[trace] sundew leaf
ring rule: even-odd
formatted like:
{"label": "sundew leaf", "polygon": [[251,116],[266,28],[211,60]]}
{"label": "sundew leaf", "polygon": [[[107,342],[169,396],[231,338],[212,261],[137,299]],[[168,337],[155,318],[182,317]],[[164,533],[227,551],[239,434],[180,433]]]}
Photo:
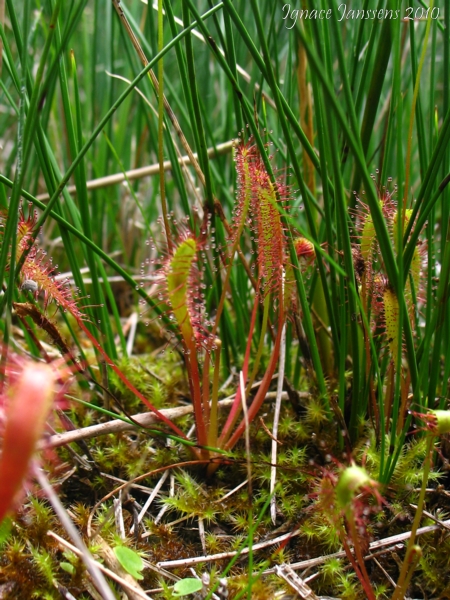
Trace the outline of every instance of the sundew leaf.
{"label": "sundew leaf", "polygon": [[399,343],[400,343],[399,334],[399,303],[396,294],[389,286],[384,292],[383,297],[384,303],[385,325],[386,333],[393,360],[395,361],[397,356]]}
{"label": "sundew leaf", "polygon": [[140,572],[144,567],[143,561],[139,555],[133,550],[124,546],[116,546],[114,550],[115,555],[122,567],[131,575],[138,580],[144,579]]}
{"label": "sundew leaf", "polygon": [[195,593],[201,590],[203,586],[202,581],[198,579],[194,578],[186,578],[177,582],[174,586],[173,591],[173,595],[178,597],[185,596]]}
{"label": "sundew leaf", "polygon": [[189,237],[182,242],[175,251],[171,259],[167,277],[168,294],[172,309],[188,349],[191,346],[194,335],[189,309],[189,300],[188,295],[189,277],[196,253],[197,249],[197,244],[195,238]]}

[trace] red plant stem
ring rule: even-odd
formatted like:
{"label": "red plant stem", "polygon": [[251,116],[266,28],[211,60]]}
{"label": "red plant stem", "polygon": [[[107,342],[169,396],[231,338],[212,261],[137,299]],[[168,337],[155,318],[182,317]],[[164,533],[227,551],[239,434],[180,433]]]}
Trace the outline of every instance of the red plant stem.
{"label": "red plant stem", "polygon": [[[366,594],[368,600],[376,600],[374,593],[368,579],[367,572],[365,568],[364,561],[362,557],[362,566],[367,577],[367,581],[360,569],[358,564],[354,557],[346,540],[343,532],[341,532],[341,539],[343,547],[348,559],[352,565],[355,572]],[[354,541],[356,550],[357,541]]]}
{"label": "red plant stem", "polygon": [[[219,448],[223,447],[231,433],[232,429],[236,422],[242,408],[241,401],[241,388],[239,385],[236,392],[235,399],[231,408],[226,422],[218,441]],[[253,333],[256,320],[257,310],[259,303],[258,291],[257,291],[253,308],[245,356],[242,371],[245,382],[246,380],[248,371]]]}
{"label": "red plant stem", "polygon": [[[215,319],[211,333],[213,340],[216,335],[222,313],[224,306],[227,291],[235,254],[239,244],[243,226],[239,230],[231,250],[223,284],[222,285],[222,291],[217,310]],[[209,404],[209,374],[210,356],[207,352],[205,356],[203,372],[203,405]]]}
{"label": "red plant stem", "polygon": [[264,299],[263,306],[263,314],[261,327],[260,334],[260,338],[256,356],[253,363],[253,369],[249,378],[247,382],[246,389],[246,395],[248,396],[259,369],[260,363],[265,341],[265,336],[267,328],[269,317],[269,310],[271,299],[271,295],[269,292]]}
{"label": "red plant stem", "polygon": [[361,550],[361,546],[358,537],[358,532],[357,532],[353,513],[351,511],[348,516],[348,521],[354,546],[359,568],[361,575],[360,580],[362,585],[367,594],[368,600],[376,600],[365,565],[364,557]]}
{"label": "red plant stem", "polygon": [[218,421],[218,395],[219,387],[220,365],[221,346],[222,346],[220,339],[216,339],[215,342],[216,347],[215,358],[212,393],[209,425],[208,432],[208,446],[213,447],[217,445]]}
{"label": "red plant stem", "polygon": [[202,396],[200,384],[200,377],[197,356],[197,348],[193,342],[188,347],[185,339],[185,360],[188,373],[189,382],[194,411],[194,416],[196,425],[197,441],[200,446],[206,446],[208,441],[207,434],[207,424],[209,424],[209,403],[206,407],[202,402]]}
{"label": "red plant stem", "polygon": [[[210,364],[210,347],[208,347],[208,351],[206,352],[203,364],[202,387],[202,401],[203,411],[206,412],[207,410],[208,417],[207,422],[209,429],[210,420],[209,411],[210,413],[209,406],[210,380],[209,374]],[[220,347],[215,351],[220,353]],[[208,438],[210,435],[208,432]]]}
{"label": "red plant stem", "polygon": [[[283,299],[282,286],[280,286],[279,310],[278,327],[277,335],[275,340],[270,362],[258,391],[251,405],[248,410],[248,423],[251,423],[260,409],[264,401],[277,365],[279,356],[283,329],[284,319]],[[223,448],[227,450],[231,450],[243,434],[246,426],[245,420],[241,422],[231,437]]]}
{"label": "red plant stem", "polygon": [[[130,391],[132,391],[156,416],[167,425],[179,436],[185,439],[187,439],[186,435],[169,419],[166,417],[155,407],[139,392],[114,363],[104,350],[96,339],[85,326],[81,320],[77,320],[79,326],[86,334],[92,343],[104,358],[106,362],[113,370]],[[197,454],[196,450],[192,449],[196,455]]]}
{"label": "red plant stem", "polygon": [[[258,296],[259,284],[253,278],[248,268],[245,263],[245,259],[238,245],[240,237],[239,236],[233,246],[230,254],[230,258],[222,288],[222,293],[217,310],[214,324],[210,335],[214,338],[216,335],[221,315],[223,310],[233,262],[234,254],[237,251],[241,260],[254,287]],[[209,377],[210,355],[206,353],[203,368],[203,405],[209,407]],[[251,344],[254,322],[250,329],[249,338],[250,345]],[[239,411],[241,404],[240,395],[236,403]],[[247,365],[247,370],[242,369],[245,377],[246,378],[248,367]],[[232,408],[231,411],[234,415],[236,410]],[[224,429],[226,429],[228,422],[227,423]]]}

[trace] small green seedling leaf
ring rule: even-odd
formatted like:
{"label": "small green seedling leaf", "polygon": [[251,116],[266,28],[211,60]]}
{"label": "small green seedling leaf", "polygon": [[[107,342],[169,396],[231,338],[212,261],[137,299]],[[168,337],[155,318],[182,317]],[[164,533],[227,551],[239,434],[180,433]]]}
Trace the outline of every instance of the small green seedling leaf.
{"label": "small green seedling leaf", "polygon": [[72,575],[74,574],[76,569],[75,568],[71,563],[63,561],[64,562],[60,562],[59,565],[64,571]]}
{"label": "small green seedling leaf", "polygon": [[186,578],[178,581],[174,586],[173,591],[173,595],[178,597],[185,596],[195,593],[201,590],[203,586],[202,581],[198,579],[194,578]]}
{"label": "small green seedling leaf", "polygon": [[122,546],[116,546],[114,550],[115,555],[122,567],[131,575],[138,580],[144,579],[140,572],[145,567],[141,558],[136,552],[129,548]]}

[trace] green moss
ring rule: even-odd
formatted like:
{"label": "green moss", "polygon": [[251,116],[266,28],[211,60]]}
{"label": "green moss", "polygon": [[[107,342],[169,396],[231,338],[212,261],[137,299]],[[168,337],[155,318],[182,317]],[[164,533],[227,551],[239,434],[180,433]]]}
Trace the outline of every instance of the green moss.
{"label": "green moss", "polygon": [[[125,358],[118,362],[118,367],[135,387],[158,408],[168,408],[173,401],[175,389],[181,392],[183,377],[182,364],[177,354],[168,352],[158,358],[142,355],[138,357]],[[130,391],[116,374],[112,371],[111,380],[113,391],[125,405],[127,409],[136,412],[142,412],[146,409],[142,404]]]}

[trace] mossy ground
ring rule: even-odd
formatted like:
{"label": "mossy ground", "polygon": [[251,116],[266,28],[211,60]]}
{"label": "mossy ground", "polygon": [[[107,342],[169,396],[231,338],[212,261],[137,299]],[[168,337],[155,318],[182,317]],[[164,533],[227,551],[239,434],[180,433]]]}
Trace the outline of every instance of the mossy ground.
{"label": "mossy ground", "polygon": [[[252,553],[252,599],[289,596],[293,590],[270,570],[277,564],[298,562],[337,552],[341,547],[338,528],[329,511],[327,476],[338,471],[341,464],[348,464],[349,456],[337,443],[337,428],[320,418],[320,404],[311,398],[294,407],[288,399],[283,404],[278,440],[277,501],[276,524],[272,523],[267,504],[269,494],[272,404],[267,401],[259,418],[250,428],[251,452],[249,465],[243,444],[238,446],[232,457],[225,459],[212,477],[207,478],[205,465],[170,466],[193,460],[189,449],[139,428],[86,440],[44,456],[42,460],[60,497],[95,557],[101,559],[94,538],[98,535],[112,547],[124,544],[137,551],[150,564],[239,550],[244,547],[250,524],[259,523],[253,535],[253,545],[299,530],[296,535]],[[0,589],[2,598],[60,598],[63,588],[79,599],[96,597],[81,560],[48,535],[49,530],[67,539],[66,533],[38,488],[31,485],[29,491],[3,540],[0,562]],[[380,490],[385,502],[379,507],[367,505],[364,536],[367,542],[410,530],[421,479],[421,466],[424,456],[424,444],[417,435],[405,448],[389,486]],[[158,407],[176,406],[187,401],[187,388],[178,354],[168,352],[163,356],[145,356],[126,361],[121,366],[129,379]],[[444,528],[419,538],[424,554],[410,587],[410,598],[450,598],[450,576],[448,569],[450,537]],[[331,558],[304,573],[316,594],[349,599],[361,599],[364,594],[345,557]],[[393,592],[389,577],[396,581],[404,551],[396,546],[366,562],[377,598],[389,598]],[[145,567],[140,585],[154,598],[171,598],[174,578],[193,577],[189,566],[156,571]],[[435,457],[442,474],[433,476],[427,496],[426,511],[443,521],[450,509],[449,477],[443,457]],[[352,453],[355,460],[376,477],[380,459],[374,434],[368,425]],[[249,586],[249,554],[243,554],[226,574],[229,598],[236,597]],[[218,582],[232,558],[194,564],[196,574],[211,573],[211,587]],[[74,404],[69,413],[76,428],[86,426],[104,418],[93,410]],[[110,386],[127,415],[142,411],[142,406],[113,379]],[[139,511],[165,472],[165,481],[138,528],[131,532]],[[127,480],[132,484],[121,493],[121,518],[114,509],[115,489]],[[193,417],[183,417],[177,424],[187,432]],[[249,468],[251,472],[251,496],[246,482]],[[122,519],[126,538],[121,539],[119,523]],[[133,485],[133,480],[147,472],[148,476]],[[434,524],[426,516],[421,524]]]}

